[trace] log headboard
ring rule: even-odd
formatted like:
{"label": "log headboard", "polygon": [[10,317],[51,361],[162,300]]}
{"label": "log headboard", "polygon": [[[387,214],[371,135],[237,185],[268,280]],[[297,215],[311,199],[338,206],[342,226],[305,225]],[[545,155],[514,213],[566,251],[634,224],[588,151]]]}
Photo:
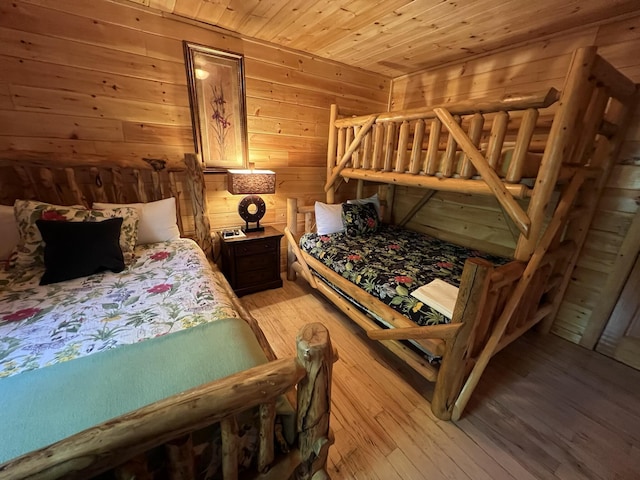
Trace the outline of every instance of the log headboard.
{"label": "log headboard", "polygon": [[193,237],[209,256],[212,248],[203,174],[196,156],[192,154],[186,154],[183,163],[167,167],[163,160],[145,159],[133,165],[93,165],[56,162],[14,160],[0,160],[0,204],[12,205],[16,199],[38,200],[61,205],[79,204],[89,207],[95,202],[126,203],[148,202],[171,197],[176,197],[177,219],[182,236]]}

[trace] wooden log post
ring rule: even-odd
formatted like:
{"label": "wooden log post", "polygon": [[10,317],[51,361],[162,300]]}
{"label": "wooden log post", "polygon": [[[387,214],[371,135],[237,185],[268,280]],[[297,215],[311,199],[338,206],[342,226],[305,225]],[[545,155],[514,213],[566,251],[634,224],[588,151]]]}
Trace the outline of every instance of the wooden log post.
{"label": "wooden log post", "polygon": [[[458,143],[452,133],[450,131],[448,138],[446,149],[440,170],[441,174],[445,177],[450,177],[456,172],[457,156],[457,149]],[[462,121],[461,116],[453,116],[452,121],[456,123],[459,127]],[[443,118],[439,117],[439,118],[442,122]]]}
{"label": "wooden log post", "polygon": [[394,149],[396,142],[396,129],[395,123],[391,122],[387,122],[385,129],[384,154],[384,160],[383,171],[388,172],[392,171],[392,165]]}
{"label": "wooden log post", "polygon": [[375,123],[373,127],[374,129],[374,136],[372,162],[371,170],[380,170],[382,167],[382,158],[384,137],[385,129],[383,125]]}
{"label": "wooden log post", "polygon": [[73,197],[73,203],[75,203],[86,206],[88,203],[85,197],[76,180],[75,173],[75,169],[67,167],[65,170],[65,174],[68,186],[70,190]]}
{"label": "wooden log post", "polygon": [[373,132],[368,132],[364,139],[364,143],[362,157],[362,169],[371,169],[372,153],[372,146]]}
{"label": "wooden log post", "polygon": [[170,193],[175,199],[176,207],[176,211],[178,226],[181,233],[184,234],[184,228],[181,203],[180,201],[182,192],[178,189],[178,185],[176,177],[176,172],[169,172],[168,175],[169,179],[169,183]]}
{"label": "wooden log post", "polygon": [[408,142],[410,130],[410,126],[408,121],[403,121],[400,126],[399,137],[396,160],[395,171],[402,173],[406,171],[406,165]]}
{"label": "wooden log post", "polygon": [[498,112],[493,121],[492,128],[487,149],[487,161],[494,171],[497,167],[502,154],[502,149],[506,135],[509,119],[509,114],[506,112]]}
{"label": "wooden log post", "polygon": [[485,260],[474,258],[466,260],[462,275],[460,288],[453,314],[452,323],[463,323],[453,340],[445,342],[445,350],[435,386],[431,407],[433,413],[440,419],[449,420],[452,414],[454,403],[461,389],[467,369],[465,364],[469,349],[468,345],[479,316],[482,312],[489,290],[489,279],[493,270],[493,265]]}
{"label": "wooden log post", "polygon": [[[338,116],[338,107],[336,104],[332,104],[330,110],[329,134],[328,137],[327,162],[327,173],[326,178],[330,177],[332,170],[336,163],[338,132],[335,126],[335,122]],[[331,188],[327,193],[327,198],[331,199],[328,203],[334,203],[335,188]]]}
{"label": "wooden log post", "polygon": [[442,122],[437,118],[433,118],[431,125],[428,147],[424,170],[427,175],[435,175],[437,172],[439,167],[438,163],[439,155],[439,146],[442,127]]}
{"label": "wooden log post", "polygon": [[237,420],[235,415],[223,419],[220,424],[221,426],[222,453],[222,462],[223,480],[237,480],[238,476],[238,439],[239,429]]}
{"label": "wooden log post", "polygon": [[53,172],[48,168],[42,168],[39,169],[40,182],[44,190],[48,191],[52,202],[58,204],[62,204],[63,200],[58,187],[54,179]]}
{"label": "wooden log post", "polygon": [[274,401],[260,405],[260,421],[259,440],[258,463],[258,469],[260,473],[265,473],[270,467],[274,460],[275,432],[275,427],[276,405]]}
{"label": "wooden log post", "polygon": [[530,143],[532,139],[538,117],[538,109],[526,109],[516,140],[516,143],[506,177],[506,181],[510,183],[516,183],[520,181],[522,177],[522,173],[524,166]]}
{"label": "wooden log post", "polygon": [[[297,198],[287,198],[287,228],[293,238],[297,238],[298,231],[297,222]],[[296,281],[296,272],[293,268],[293,265],[296,260],[296,254],[295,256],[294,246],[288,237],[287,248],[287,279],[290,281]]]}
{"label": "wooden log post", "polygon": [[112,182],[114,186],[115,200],[116,198],[117,203],[127,203],[124,193],[124,184],[120,167],[116,167],[111,169],[112,178]]}
{"label": "wooden log post", "polygon": [[422,155],[422,144],[424,136],[425,130],[425,123],[423,119],[418,119],[415,125],[413,142],[411,154],[410,165],[409,172],[414,175],[419,173],[421,166],[420,162]]}
{"label": "wooden log post", "polygon": [[19,180],[23,190],[23,198],[29,200],[37,198],[36,191],[37,193],[37,186],[27,169],[21,166],[16,165],[13,168],[16,175]]}
{"label": "wooden log post", "polygon": [[296,479],[305,480],[329,478],[326,469],[328,450],[332,442],[329,426],[331,403],[331,384],[333,361],[333,350],[327,329],[320,323],[306,324],[297,335],[297,354],[299,363],[303,366],[307,373],[305,377],[298,385],[297,418],[297,429],[299,436],[299,447],[301,455],[301,463],[296,472]]}
{"label": "wooden log post", "polygon": [[[137,195],[137,202],[146,203],[148,200],[145,189],[144,180],[141,173],[139,169],[134,169],[133,172],[134,177],[136,180],[136,184],[135,191]],[[102,201],[107,201],[105,200],[99,200]]]}
{"label": "wooden log post", "polygon": [[[92,202],[109,202],[108,197],[105,191],[104,184],[102,177],[102,172],[96,167],[91,167],[89,170],[91,180],[90,189],[93,196]],[[139,170],[134,170],[134,172],[139,174]]]}
{"label": "wooden log post", "polygon": [[185,154],[185,162],[187,169],[187,182],[191,191],[191,196],[194,215],[196,240],[207,256],[213,257],[213,248],[206,196],[206,187],[203,172],[200,163],[195,154]]}
{"label": "wooden log post", "polygon": [[575,130],[576,120],[580,111],[583,100],[590,90],[589,76],[596,57],[596,47],[587,47],[577,50],[574,54],[569,72],[562,91],[562,96],[549,135],[550,142],[545,149],[527,213],[531,223],[531,227],[528,235],[520,235],[513,258],[527,262],[535,250],[543,227],[545,211],[555,186],[562,163],[572,145],[576,140]]}
{"label": "wooden log post", "polygon": [[166,443],[164,449],[167,460],[167,475],[170,480],[185,480],[195,478],[195,470],[193,448],[193,442],[191,433],[183,436]]}

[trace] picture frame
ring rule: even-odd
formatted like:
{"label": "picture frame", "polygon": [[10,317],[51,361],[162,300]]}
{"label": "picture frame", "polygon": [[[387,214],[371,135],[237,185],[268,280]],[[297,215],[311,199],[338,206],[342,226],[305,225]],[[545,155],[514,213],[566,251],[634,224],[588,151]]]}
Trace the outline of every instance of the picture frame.
{"label": "picture frame", "polygon": [[244,68],[244,55],[216,49],[183,40],[195,150],[201,160],[204,172],[224,172],[232,168],[248,168],[248,150]]}

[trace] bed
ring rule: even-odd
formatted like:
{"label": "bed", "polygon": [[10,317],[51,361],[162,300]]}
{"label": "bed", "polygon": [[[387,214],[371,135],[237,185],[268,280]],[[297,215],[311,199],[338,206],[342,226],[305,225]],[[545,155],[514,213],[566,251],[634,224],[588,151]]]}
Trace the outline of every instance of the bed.
{"label": "bed", "polygon": [[[46,241],[45,262],[21,265],[20,261],[42,253],[23,241],[14,267],[0,272],[0,420],[4,428],[0,444],[0,478],[134,478],[309,478],[324,475],[327,451],[333,440],[328,429],[331,367],[334,355],[326,329],[317,323],[305,326],[298,335],[298,358],[277,359],[253,317],[247,312],[204,252],[212,253],[203,179],[195,157],[187,154],[184,165],[166,166],[157,160],[132,166],[46,166],[7,161],[0,166],[3,205],[22,197],[13,207],[19,220],[38,218],[38,227]],[[55,270],[51,262],[55,238],[49,237],[46,228],[92,230],[99,223],[99,234],[109,236],[115,222],[119,226],[113,240],[123,246],[126,222],[146,218],[145,233],[140,222],[137,237],[157,235],[167,218],[166,203],[172,204],[175,231],[169,237],[121,249],[127,258],[123,271],[107,271],[40,285]],[[190,227],[193,239],[178,237]],[[60,222],[59,216],[85,221]],[[82,245],[75,245],[75,254],[81,258]],[[98,222],[90,215],[107,218]]]}
{"label": "bed", "polygon": [[[575,51],[562,89],[496,99],[487,99],[359,116],[341,115],[338,105],[331,107],[327,161],[326,206],[299,205],[297,198],[287,200],[288,280],[302,277],[367,332],[368,337],[379,342],[435,385],[431,406],[437,418],[459,420],[491,357],[535,325],[548,332],[562,299],[604,185],[613,166],[638,99],[638,87],[597,54],[595,46]],[[387,280],[377,284],[354,280],[350,270],[364,254],[347,251],[358,246],[346,244],[347,259],[324,263],[315,237],[309,237],[318,222],[318,215],[336,206],[342,209],[345,230],[349,231],[350,204],[373,203],[363,192],[377,184],[378,198],[384,209],[379,219],[364,215],[358,225],[394,222],[403,227],[430,201],[436,191],[457,192],[471,196],[493,196],[516,231],[516,244],[506,260],[468,251],[455,257],[458,271],[450,283],[460,286],[450,318],[429,314],[415,322],[409,318],[418,304],[405,294],[421,272],[385,273]],[[397,186],[424,188],[424,196],[400,219],[395,219],[394,194]],[[426,248],[430,257],[461,248],[452,236],[442,234],[438,245],[413,242],[404,256],[420,258]],[[339,187],[351,179],[357,181],[355,200],[338,204]],[[366,291],[387,290],[387,299],[402,311]],[[371,242],[376,229],[362,229],[365,245]]]}

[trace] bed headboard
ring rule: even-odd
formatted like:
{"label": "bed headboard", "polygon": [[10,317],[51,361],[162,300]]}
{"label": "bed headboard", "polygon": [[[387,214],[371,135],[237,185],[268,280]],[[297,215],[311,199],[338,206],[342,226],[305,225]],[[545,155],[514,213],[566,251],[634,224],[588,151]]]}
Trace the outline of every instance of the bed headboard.
{"label": "bed headboard", "polygon": [[178,225],[183,236],[193,237],[209,256],[212,248],[204,179],[200,165],[195,154],[186,154],[182,163],[168,167],[164,160],[146,158],[134,164],[112,165],[79,163],[58,161],[50,162],[39,160],[0,160],[0,204],[12,205],[16,199],[38,200],[59,205],[79,204],[89,207],[95,202],[126,203],[148,202],[171,197],[176,197]]}

